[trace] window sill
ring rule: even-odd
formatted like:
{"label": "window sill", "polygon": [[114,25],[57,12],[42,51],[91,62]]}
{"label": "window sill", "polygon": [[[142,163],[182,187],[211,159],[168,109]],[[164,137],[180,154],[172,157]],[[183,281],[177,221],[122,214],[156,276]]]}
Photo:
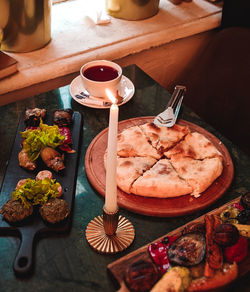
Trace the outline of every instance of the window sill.
{"label": "window sill", "polygon": [[11,76],[0,81],[0,105],[13,101],[11,100],[6,100],[9,93],[56,78],[61,77],[79,71],[81,65],[90,60],[95,59],[106,59],[113,60],[122,58],[131,54],[169,43],[169,42],[213,29],[219,26],[221,19],[221,5],[216,5],[203,0],[194,0],[188,3],[184,2],[179,5],[174,5],[170,2],[166,0],[161,0],[159,13],[153,17],[144,20],[136,21],[127,21],[111,17],[111,23],[104,25],[97,25],[87,16],[82,0],[75,0],[54,5],[52,11],[52,39],[50,43],[42,49],[27,53],[10,53],[18,62],[18,73]]}

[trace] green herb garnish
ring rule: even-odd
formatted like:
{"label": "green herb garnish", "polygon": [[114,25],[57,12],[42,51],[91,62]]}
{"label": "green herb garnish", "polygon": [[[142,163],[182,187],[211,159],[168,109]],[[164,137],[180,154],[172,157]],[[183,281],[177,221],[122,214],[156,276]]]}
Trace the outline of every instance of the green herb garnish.
{"label": "green herb garnish", "polygon": [[48,147],[55,148],[62,144],[65,138],[62,134],[61,136],[59,129],[57,125],[50,126],[46,124],[43,124],[42,119],[40,122],[39,128],[35,129],[36,130],[29,129],[23,132],[21,132],[22,138],[24,139],[23,143],[23,147],[28,155],[31,161],[35,160],[39,157],[40,153],[43,148]]}
{"label": "green herb garnish", "polygon": [[37,205],[42,204],[47,202],[49,198],[56,198],[59,194],[59,190],[60,184],[53,179],[46,178],[41,180],[37,181],[33,179],[27,178],[24,184],[16,189],[11,195],[14,200],[21,200],[24,206],[28,208],[32,205]]}

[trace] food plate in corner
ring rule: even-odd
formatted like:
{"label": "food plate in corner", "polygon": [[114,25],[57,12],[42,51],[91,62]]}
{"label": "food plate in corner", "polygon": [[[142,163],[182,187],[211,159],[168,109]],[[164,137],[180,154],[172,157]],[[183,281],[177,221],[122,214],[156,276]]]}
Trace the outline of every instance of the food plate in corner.
{"label": "food plate in corner", "polygon": [[[120,207],[136,213],[150,216],[163,217],[171,217],[180,216],[193,213],[200,210],[204,209],[209,206],[217,200],[224,194],[231,184],[234,173],[234,166],[230,155],[224,144],[212,134],[197,125],[185,120],[178,120],[178,124],[188,126],[191,131],[196,131],[202,134],[213,143],[218,150],[222,153],[223,159],[223,172],[198,199],[188,195],[170,198],[161,198],[145,197],[132,194],[127,194],[118,188],[118,204]],[[87,177],[94,188],[103,196],[105,196],[105,182],[104,153],[107,146],[108,128],[106,128],[93,139],[87,150],[85,158],[85,166]],[[119,122],[118,127],[118,132],[120,132],[127,128],[153,121],[154,117],[138,117]]]}
{"label": "food plate in corner", "polygon": [[[124,276],[128,267],[137,262],[140,261],[152,262],[152,259],[148,251],[148,246],[154,242],[160,242],[164,238],[168,236],[179,236],[182,232],[186,226],[190,225],[197,223],[203,223],[205,215],[218,215],[232,205],[239,202],[240,197],[235,199],[216,209],[215,209],[208,213],[168,233],[138,249],[126,255],[111,263],[107,267],[108,271],[112,277],[112,279],[116,281],[121,287],[120,291],[127,292],[129,291],[126,286],[124,282]],[[248,256],[239,263],[238,264],[238,278],[239,278],[247,274],[250,270],[250,257],[248,253]],[[214,287],[213,291],[225,291],[222,282],[220,286]],[[210,289],[205,291],[212,291]]]}
{"label": "food plate in corner", "polygon": [[[40,235],[45,237],[49,235],[66,234],[71,229],[71,221],[74,203],[79,156],[81,143],[82,129],[83,119],[81,113],[74,111],[72,118],[74,123],[69,127],[71,134],[72,142],[71,146],[76,152],[65,155],[65,164],[66,168],[59,172],[56,172],[50,169],[40,161],[42,163],[37,163],[37,168],[32,172],[19,166],[18,158],[18,154],[21,150],[22,137],[20,132],[24,131],[26,127],[24,121],[25,112],[21,115],[18,126],[14,142],[0,193],[0,209],[10,199],[12,191],[15,189],[16,185],[19,180],[29,178],[34,179],[39,171],[46,170],[52,171],[54,179],[61,184],[63,191],[63,198],[68,204],[70,208],[70,214],[68,218],[61,222],[54,224],[50,224],[42,219],[37,210],[34,210],[33,215],[23,221],[11,223],[3,219],[1,214],[0,216],[0,236],[17,236],[21,237],[21,242],[14,263],[13,268],[16,275],[21,276],[31,273],[34,269],[34,254],[33,250],[35,244],[34,239],[37,239]],[[52,126],[53,115],[53,111],[47,111],[46,119],[45,117],[43,122]]]}
{"label": "food plate in corner", "polygon": [[[104,103],[107,101],[100,98],[95,98],[90,96],[89,100],[89,103],[85,102],[85,100],[81,93],[87,93],[87,92],[83,85],[81,80],[81,76],[79,75],[72,81],[69,87],[69,90],[72,97],[75,101],[82,105],[93,108],[104,109],[108,108],[111,106]],[[123,75],[121,79],[119,94],[119,95],[123,97],[123,101],[118,105],[122,105],[126,103],[133,97],[135,90],[134,84],[133,83],[130,79]],[[95,104],[97,100],[99,104]],[[91,101],[92,99],[93,103],[92,105]]]}

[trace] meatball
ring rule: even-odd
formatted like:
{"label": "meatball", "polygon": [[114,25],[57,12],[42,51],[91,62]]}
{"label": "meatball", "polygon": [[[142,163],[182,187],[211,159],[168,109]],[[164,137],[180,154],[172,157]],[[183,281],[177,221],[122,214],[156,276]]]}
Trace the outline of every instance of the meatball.
{"label": "meatball", "polygon": [[68,204],[65,200],[56,198],[52,199],[49,199],[47,203],[43,204],[39,209],[40,214],[44,220],[52,224],[57,223],[67,218],[70,212],[70,209]]}
{"label": "meatball", "polygon": [[40,119],[42,119],[44,118],[46,114],[46,110],[44,109],[35,108],[33,109],[27,109],[25,112],[24,121],[26,126],[29,127],[38,127],[40,123]]}
{"label": "meatball", "polygon": [[66,127],[72,124],[72,120],[73,110],[71,109],[63,109],[61,110],[57,110],[54,112],[53,119],[54,123],[58,125],[60,127],[66,126]]}
{"label": "meatball", "polygon": [[25,207],[19,200],[9,199],[2,207],[0,211],[1,215],[2,213],[3,218],[10,222],[16,222],[21,221],[30,216],[33,212],[33,208],[32,204],[30,207]]}

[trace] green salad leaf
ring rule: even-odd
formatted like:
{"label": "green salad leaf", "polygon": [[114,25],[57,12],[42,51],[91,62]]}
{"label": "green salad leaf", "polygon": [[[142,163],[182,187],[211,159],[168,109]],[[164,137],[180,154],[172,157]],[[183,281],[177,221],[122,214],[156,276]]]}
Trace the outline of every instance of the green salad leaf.
{"label": "green salad leaf", "polygon": [[55,148],[62,144],[65,138],[65,136],[63,136],[60,134],[59,127],[56,125],[50,126],[46,124],[43,124],[41,120],[40,127],[42,132],[41,139],[42,143],[47,147],[47,146],[50,147]]}
{"label": "green salad leaf", "polygon": [[65,138],[65,136],[61,135],[59,129],[57,125],[50,126],[46,124],[43,124],[42,120],[41,119],[39,127],[36,129],[29,129],[23,132],[21,132],[22,138],[24,139],[23,143],[23,147],[26,152],[31,160],[32,161],[36,160],[39,156],[42,149],[46,147],[56,148],[57,147],[62,144]]}
{"label": "green salad leaf", "polygon": [[13,199],[17,200],[21,200],[24,206],[28,208],[32,205],[37,205],[46,203],[49,199],[50,198],[56,198],[59,194],[59,190],[60,184],[53,179],[46,178],[41,180],[38,180],[27,178],[24,184],[16,189],[11,195]]}
{"label": "green salad leaf", "polygon": [[40,138],[41,136],[41,130],[39,129],[35,130],[26,130],[25,132],[21,132],[21,134],[24,140],[23,143],[23,147],[31,160],[32,161],[36,160],[38,158],[43,147],[43,144]]}

